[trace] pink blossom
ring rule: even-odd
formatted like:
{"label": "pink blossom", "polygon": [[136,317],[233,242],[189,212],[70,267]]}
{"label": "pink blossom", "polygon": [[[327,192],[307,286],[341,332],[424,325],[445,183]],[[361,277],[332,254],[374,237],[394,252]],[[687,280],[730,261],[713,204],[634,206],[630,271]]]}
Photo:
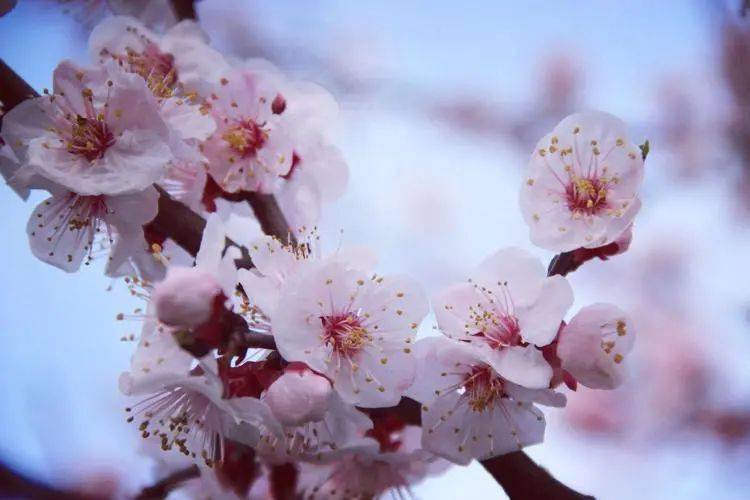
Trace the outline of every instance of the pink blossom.
{"label": "pink blossom", "polygon": [[415,336],[417,327],[428,311],[428,305],[423,293],[416,283],[404,276],[380,277],[367,270],[352,266],[340,258],[331,258],[320,261],[307,262],[292,279],[287,280],[281,293],[279,312],[272,317],[272,330],[280,353],[286,360],[303,362],[332,381],[334,388],[346,402],[365,407],[389,406],[396,404],[414,377],[411,345]]}
{"label": "pink blossom", "polygon": [[118,269],[126,259],[140,251],[153,262],[153,257],[148,251],[142,227],[156,216],[158,195],[154,188],[150,187],[143,191],[134,194],[102,195],[80,195],[64,189],[54,189],[53,196],[40,203],[31,214],[27,227],[31,251],[39,259],[65,271],[72,272],[78,269],[82,263],[87,264],[104,250],[116,243],[120,246],[120,252],[113,251],[107,264],[108,272]]}
{"label": "pink blossom", "polygon": [[531,241],[540,247],[559,252],[604,246],[616,240],[631,224],[640,207],[639,191],[644,171],[644,163],[640,149],[629,141],[624,123],[614,116],[601,112],[587,112],[570,115],[558,124],[552,132],[540,140],[531,158],[521,192],[520,203],[524,219],[529,226]]}
{"label": "pink blossom", "polygon": [[[235,291],[237,281],[235,261],[240,255],[239,249],[227,245],[224,225],[218,215],[212,214],[207,221],[198,253],[194,260],[195,264],[171,262],[165,259],[164,265],[169,265],[165,279],[154,284],[144,282],[145,294],[140,294],[149,300],[159,321],[180,331],[182,346],[194,355],[201,356],[214,349],[223,347],[231,340],[232,330],[225,321],[239,321],[240,316],[232,315],[232,309],[243,312],[244,303]],[[253,317],[244,317],[254,329],[258,327]]]}
{"label": "pink blossom", "polygon": [[261,60],[248,60],[220,79],[209,100],[212,115],[217,122],[218,130],[201,148],[208,161],[210,174],[221,188],[230,193],[241,191],[258,191],[266,193],[275,193],[291,227],[302,228],[313,226],[319,218],[321,204],[339,197],[343,192],[348,180],[348,168],[340,152],[330,141],[339,108],[330,94],[318,86],[310,83],[291,81],[270,64]]}
{"label": "pink blossom", "polygon": [[222,78],[211,96],[211,113],[217,125],[217,131],[202,144],[202,151],[209,163],[209,172],[223,190],[231,193],[242,191],[274,192],[282,181],[281,177],[289,173],[292,164],[294,145],[289,132],[290,127],[285,113],[277,114],[272,111],[272,104],[278,92],[264,74],[244,69],[235,69]]}
{"label": "pink blossom", "polygon": [[600,303],[582,308],[561,331],[558,343],[557,352],[562,362],[562,368],[568,372],[579,382],[588,387],[598,389],[614,389],[622,383],[625,375],[624,360],[633,347],[634,337],[632,322],[623,311],[613,305]]}
{"label": "pink blossom", "polygon": [[66,60],[58,66],[54,74],[54,94],[27,100],[14,108],[4,117],[2,135],[18,157],[22,169],[27,169],[80,195],[116,195],[143,191],[162,176],[166,165],[172,159],[174,143],[169,128],[160,113],[159,105],[140,77],[117,71],[109,72],[105,67],[83,69]]}
{"label": "pink blossom", "polygon": [[515,451],[543,440],[545,424],[544,416],[534,403],[560,407],[565,405],[565,396],[547,389],[528,389],[509,381],[498,374],[488,362],[484,350],[442,337],[435,337],[422,340],[416,344],[419,376],[407,394],[422,403],[422,443],[425,449],[456,463],[467,464],[473,459],[480,460]]}
{"label": "pink blossom", "polygon": [[277,196],[292,228],[300,228],[313,225],[319,220],[321,204],[330,202],[340,197],[344,192],[348,182],[348,166],[341,152],[333,143],[340,108],[331,94],[317,84],[290,80],[270,64],[256,60],[245,63],[250,67],[262,72],[272,79],[279,92],[276,99],[282,98],[284,103],[284,114],[290,126],[290,133],[294,146],[294,155],[290,171],[284,176],[285,182],[278,187]]}
{"label": "pink blossom", "polygon": [[[374,267],[377,259],[367,248],[347,247],[338,250],[335,255],[323,258],[319,247],[317,234],[310,233],[296,246],[284,244],[279,239],[266,236],[253,239],[247,245],[248,253],[254,264],[252,269],[238,269],[238,279],[246,293],[253,309],[260,311],[269,318],[273,317],[278,308],[283,288],[287,281],[296,277],[304,266],[320,262],[326,258],[348,262],[351,266],[370,268]],[[284,313],[283,308],[280,313]]]}
{"label": "pink blossom", "polygon": [[400,496],[409,492],[410,488],[428,476],[442,472],[450,464],[421,448],[421,429],[416,426],[408,426],[401,424],[388,432],[384,440],[379,438],[379,446],[365,443],[361,446],[350,450],[329,463],[309,465],[303,466],[300,484],[308,497],[313,498],[345,499],[350,498],[379,498],[390,490]]}
{"label": "pink blossom", "polygon": [[46,189],[54,196],[38,206],[31,218],[28,229],[32,250],[37,257],[67,271],[74,271],[108,248],[113,247],[107,266],[107,274],[115,276],[137,272],[144,277],[154,280],[163,276],[163,264],[154,258],[153,248],[146,240],[142,227],[156,216],[158,195],[151,185],[163,177],[175,155],[183,156],[188,148],[164,119],[161,106],[138,75],[125,73],[111,67],[82,69],[69,62],[62,62],[54,73],[54,94],[26,101],[9,112],[3,123],[3,137],[20,165],[13,170],[11,182],[17,190]]}
{"label": "pink blossom", "polygon": [[169,97],[175,94],[179,95],[202,94],[209,92],[214,83],[229,66],[222,55],[208,45],[208,38],[193,20],[185,20],[170,28],[162,36],[146,28],[138,19],[126,16],[113,16],[104,20],[94,28],[89,39],[89,51],[93,59],[102,61],[115,60],[124,68],[143,77],[156,95],[163,97]]}
{"label": "pink blossom", "polygon": [[501,377],[523,386],[540,389],[548,386],[553,371],[538,348],[547,345],[555,338],[561,323],[573,300],[572,290],[566,279],[560,276],[547,277],[543,263],[528,253],[518,248],[508,248],[499,251],[484,260],[472,274],[469,282],[453,285],[437,294],[433,301],[439,328],[448,337],[469,342],[485,350],[488,361]]}
{"label": "pink blossom", "polygon": [[199,140],[204,140],[214,132],[216,125],[203,105],[198,93],[193,87],[205,89],[208,84],[198,78],[197,74],[207,75],[212,67],[217,74],[225,69],[226,65],[220,55],[207,46],[205,36],[193,21],[185,21],[172,28],[162,37],[156,36],[134,19],[120,16],[106,19],[92,33],[89,43],[94,58],[104,64],[114,65],[125,71],[142,77],[158,102],[161,114],[178,140],[175,155],[184,160],[198,160],[200,156],[185,144],[180,144],[179,140],[183,140],[194,146]]}
{"label": "pink blossom", "polygon": [[138,347],[131,360],[131,370],[122,374],[120,378],[120,389],[125,395],[146,397],[141,402],[127,409],[127,420],[137,424],[143,438],[159,440],[164,451],[175,450],[192,459],[212,466],[216,458],[221,459],[223,455],[222,443],[227,439],[255,446],[259,437],[257,427],[273,425],[273,417],[265,404],[252,397],[224,398],[224,387],[218,373],[216,360],[207,357],[199,361],[197,367],[193,367],[194,358],[180,348],[172,337],[172,330],[150,318],[145,324]]}
{"label": "pink blossom", "polygon": [[[278,425],[282,426],[283,432],[277,432],[274,426],[260,426],[260,438],[256,449],[259,456],[263,462],[271,464],[282,464],[294,461],[317,462],[335,460],[342,455],[369,445],[370,440],[365,438],[365,432],[372,428],[372,421],[362,412],[352,405],[344,402],[339,395],[330,391],[324,401],[318,397],[318,407],[313,413],[309,413],[303,418],[321,417],[298,423],[288,419],[295,404],[308,405],[304,400],[287,400],[284,406],[285,413]],[[276,416],[280,410],[272,390],[274,383],[260,400],[268,405]],[[321,402],[325,402],[327,408],[323,408]],[[322,381],[316,381],[322,386]]]}

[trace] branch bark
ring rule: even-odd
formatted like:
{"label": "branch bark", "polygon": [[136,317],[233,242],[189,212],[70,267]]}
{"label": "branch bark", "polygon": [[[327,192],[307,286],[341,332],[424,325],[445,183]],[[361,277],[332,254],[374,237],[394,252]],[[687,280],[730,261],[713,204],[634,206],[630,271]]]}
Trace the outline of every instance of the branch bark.
{"label": "branch bark", "polygon": [[555,256],[551,261],[548,268],[548,276],[560,275],[565,276],[570,272],[575,269],[575,265],[574,252],[564,252]]}
{"label": "branch bark", "polygon": [[39,94],[22,78],[16,73],[0,57],[0,105],[0,125],[1,127],[3,114],[30,97],[37,97]]}
{"label": "branch bark", "polygon": [[480,462],[486,471],[490,473],[503,488],[508,496],[512,499],[539,500],[593,500],[594,497],[582,494],[570,488],[556,479],[545,469],[537,464],[525,453],[521,451],[516,451]]}
{"label": "branch bark", "polygon": [[[558,480],[545,469],[537,464],[524,451],[516,451],[479,462],[485,469],[502,487],[511,499],[538,500],[593,500],[594,497],[582,494],[570,488]],[[390,408],[380,408],[364,410],[374,415],[392,413],[408,424],[412,425],[421,426],[421,404],[404,396],[397,406]]]}
{"label": "branch bark", "polygon": [[272,194],[264,194],[252,192],[246,193],[246,200],[250,205],[265,234],[274,236],[280,239],[283,243],[288,244],[296,245],[297,241],[294,232],[289,226],[282,211],[275,198]]}
{"label": "branch bark", "polygon": [[59,489],[30,478],[0,463],[0,497],[5,498],[16,498],[30,500],[103,500],[106,496],[92,495]]}
{"label": "branch bark", "polygon": [[[555,479],[551,474],[535,463],[522,450],[481,462],[483,466],[497,481],[511,498],[538,499],[584,499],[593,498],[574,491]],[[170,237],[193,255],[197,253],[206,221],[199,215],[192,212],[189,208],[173,199],[162,189],[159,205],[159,213],[152,223],[166,236]],[[248,199],[264,231],[284,241],[289,241],[291,234],[281,211],[272,196],[264,195],[252,195]],[[8,110],[30,96],[39,95],[0,59],[0,100],[4,102]],[[410,423],[419,424],[420,412],[419,403],[404,397],[399,405],[391,409],[380,409],[372,411],[393,411],[403,416]],[[566,254],[562,254],[554,258],[549,269],[550,274],[566,274],[568,266]],[[264,346],[269,345],[267,339],[263,339]]]}
{"label": "branch bark", "polygon": [[159,192],[158,209],[157,216],[143,228],[148,232],[152,232],[171,239],[187,252],[194,256],[198,253],[202,239],[202,235],[206,225],[205,219],[182,203],[172,198],[165,190],[157,186]]}
{"label": "branch bark", "polygon": [[170,492],[181,485],[183,482],[200,476],[200,469],[195,465],[175,471],[151,486],[145,488],[134,498],[137,500],[161,500],[167,498]]}
{"label": "branch bark", "polygon": [[172,7],[175,14],[178,20],[192,19],[196,19],[196,13],[194,4],[194,0],[171,0]]}

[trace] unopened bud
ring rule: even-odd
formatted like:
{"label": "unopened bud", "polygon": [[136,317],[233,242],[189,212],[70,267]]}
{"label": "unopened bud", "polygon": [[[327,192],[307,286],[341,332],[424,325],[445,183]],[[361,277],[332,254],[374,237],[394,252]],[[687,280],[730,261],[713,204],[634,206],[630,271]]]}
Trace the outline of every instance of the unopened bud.
{"label": "unopened bud", "polygon": [[269,406],[280,423],[285,426],[296,426],[312,421],[318,421],[322,420],[329,406],[332,392],[331,384],[327,379],[308,370],[301,371],[292,371],[288,370],[270,386],[264,396],[264,400]]}
{"label": "unopened bud", "polygon": [[599,303],[582,308],[561,331],[558,339],[557,352],[562,364],[562,368],[583,385],[595,389],[614,389],[623,382],[625,375],[624,360],[628,357],[634,342],[634,334],[631,320],[615,305]]}
{"label": "unopened bud", "polygon": [[158,319],[169,326],[195,327],[208,321],[212,314],[216,297],[223,293],[221,287],[211,274],[199,268],[174,267],[169,269],[165,280],[157,284],[153,293],[152,298]]}
{"label": "unopened bud", "polygon": [[273,113],[278,115],[284,112],[286,108],[286,100],[281,94],[277,94],[272,103],[271,108]]}

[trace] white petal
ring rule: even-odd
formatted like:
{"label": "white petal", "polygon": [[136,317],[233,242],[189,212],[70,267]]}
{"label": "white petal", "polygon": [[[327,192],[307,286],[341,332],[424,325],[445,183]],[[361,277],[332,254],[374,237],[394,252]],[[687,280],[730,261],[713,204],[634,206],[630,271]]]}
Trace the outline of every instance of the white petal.
{"label": "white petal", "polygon": [[202,114],[198,106],[190,104],[185,100],[176,98],[171,98],[163,101],[161,107],[161,113],[164,119],[172,129],[176,130],[182,140],[194,139],[199,140],[205,140],[216,130],[216,124],[210,114]]}
{"label": "white petal", "polygon": [[572,288],[566,279],[561,276],[553,276],[545,279],[544,284],[535,303],[528,307],[516,310],[516,315],[518,319],[522,337],[527,341],[541,347],[548,344],[554,339],[567,311],[573,303],[573,293]]}
{"label": "white petal", "polygon": [[500,250],[483,261],[472,274],[473,281],[479,285],[494,289],[498,287],[498,283],[502,284],[506,283],[516,307],[522,307],[535,302],[542,287],[543,281],[546,275],[546,271],[541,261],[524,250],[517,248],[506,248]]}
{"label": "white petal", "polygon": [[532,346],[524,347],[517,346],[498,350],[493,350],[489,348],[483,348],[487,360],[500,376],[525,387],[536,389],[547,388],[553,373],[552,368],[542,355],[541,351]]}
{"label": "white petal", "polygon": [[462,338],[468,335],[476,333],[470,308],[476,307],[478,303],[486,302],[476,290],[474,286],[468,283],[458,283],[443,289],[434,296],[432,302],[438,326],[443,333],[453,338]]}

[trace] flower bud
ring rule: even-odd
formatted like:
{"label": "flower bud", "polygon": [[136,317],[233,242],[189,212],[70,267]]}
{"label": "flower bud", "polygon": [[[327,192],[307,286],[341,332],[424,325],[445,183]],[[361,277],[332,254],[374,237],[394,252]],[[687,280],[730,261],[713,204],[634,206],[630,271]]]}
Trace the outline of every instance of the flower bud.
{"label": "flower bud", "polygon": [[280,423],[285,426],[296,426],[312,421],[318,421],[322,420],[329,406],[332,390],[330,382],[324,377],[307,370],[299,372],[288,370],[270,386],[265,394],[264,399]]}
{"label": "flower bud", "polygon": [[165,280],[157,284],[153,293],[152,298],[158,319],[169,326],[196,327],[206,322],[211,317],[216,297],[222,293],[221,287],[214,277],[208,272],[199,268],[174,267],[169,269]]}
{"label": "flower bud", "polygon": [[616,306],[599,303],[584,308],[561,330],[556,351],[562,363],[562,368],[574,377],[579,382],[585,386],[596,389],[614,389],[622,383],[625,376],[624,360],[633,347],[634,335],[630,319]]}

